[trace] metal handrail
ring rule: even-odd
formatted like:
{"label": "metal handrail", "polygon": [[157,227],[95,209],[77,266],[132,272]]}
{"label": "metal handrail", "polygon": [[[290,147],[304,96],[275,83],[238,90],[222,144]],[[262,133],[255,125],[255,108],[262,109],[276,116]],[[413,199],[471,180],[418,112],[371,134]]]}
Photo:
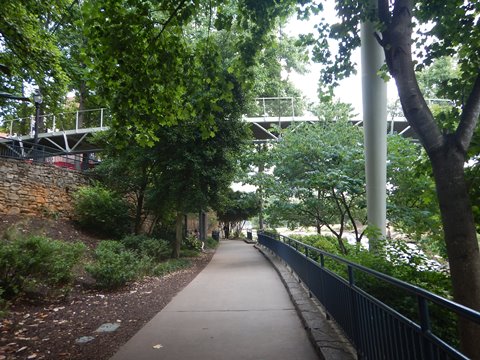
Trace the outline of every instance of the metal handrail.
{"label": "metal handrail", "polygon": [[[63,125],[59,125],[63,128],[60,131],[71,130],[75,130],[77,131],[83,128],[88,128],[97,127],[102,129],[105,128],[105,124],[106,114],[109,110],[106,108],[98,108],[94,109],[89,109],[67,112],[62,112],[54,114],[44,114],[39,116],[39,122],[45,124],[47,120],[52,120],[51,128],[47,129],[46,133],[50,132],[54,132],[58,131],[57,128],[58,122],[64,123],[62,121],[58,121],[58,119],[61,119],[66,116],[71,116],[70,121],[75,124],[73,129],[64,129]],[[31,123],[33,123],[35,119],[34,115],[26,117],[11,119],[5,119],[2,121],[6,124],[5,128],[8,128],[8,134],[10,137],[14,137],[14,132],[13,127],[14,123],[19,122],[26,120],[30,120]],[[98,111],[98,118],[95,122],[95,126],[85,126],[81,127],[79,123],[80,115],[82,114],[93,113]],[[16,134],[17,136],[28,135],[33,135],[34,131],[31,126],[28,134]]]}
{"label": "metal handrail", "polygon": [[[431,302],[477,324],[480,324],[480,313],[418,287],[309,245],[283,235],[260,232],[258,236],[259,243],[271,249],[286,262],[322,304],[326,310],[340,325],[355,346],[360,358],[377,359],[468,359],[465,355],[433,333],[428,304]],[[354,270],[368,274],[408,293],[417,299],[419,323],[413,321],[363,290],[355,284]],[[326,257],[347,266],[348,279],[343,278],[325,266]],[[338,302],[342,302],[346,308],[339,309]],[[312,258],[313,254],[320,258],[320,262]],[[341,294],[341,300],[335,294]]]}
{"label": "metal handrail", "polygon": [[457,311],[467,318],[480,323],[480,313],[462,305],[450,300],[430,292],[424,289],[406,282],[369,268],[359,264],[352,262],[337,255],[326,252],[322,250],[283,235],[279,236],[286,239],[291,242],[294,242],[308,249],[322,254],[354,268],[379,278],[393,285],[408,291],[416,295],[422,296],[431,301],[455,311]]}
{"label": "metal handrail", "polygon": [[85,158],[83,154],[81,159],[76,155],[71,154],[67,155],[63,152],[55,148],[32,142],[25,141],[19,142],[17,140],[10,138],[0,137],[0,139],[5,140],[0,143],[0,158],[5,158],[40,163],[50,164],[59,167],[77,170],[86,170],[93,166],[92,159]]}

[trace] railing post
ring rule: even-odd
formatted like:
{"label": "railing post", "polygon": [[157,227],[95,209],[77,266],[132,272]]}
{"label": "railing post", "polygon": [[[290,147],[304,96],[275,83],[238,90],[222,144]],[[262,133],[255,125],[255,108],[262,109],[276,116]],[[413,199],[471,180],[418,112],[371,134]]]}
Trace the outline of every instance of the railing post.
{"label": "railing post", "polygon": [[53,115],[53,121],[52,128],[52,132],[56,132],[56,115]]}
{"label": "railing post", "polygon": [[292,113],[292,119],[293,121],[295,117],[294,102],[294,97],[291,97]]}
{"label": "railing post", "polygon": [[10,121],[10,136],[13,136],[13,121],[14,120]]}
{"label": "railing post", "polygon": [[100,111],[100,128],[103,129],[103,122],[104,108],[101,108]]}
{"label": "railing post", "polygon": [[34,123],[34,116],[30,116],[30,136],[32,136],[33,138],[34,132],[34,126],[33,128],[32,123]]}
{"label": "railing post", "polygon": [[78,131],[79,121],[79,111],[76,111],[76,123],[75,130]]}
{"label": "railing post", "polygon": [[427,359],[431,359],[431,349],[430,344],[427,340],[427,336],[431,331],[431,325],[430,320],[427,300],[421,296],[417,296],[419,314],[420,320],[420,324],[422,332],[421,347],[422,345],[422,358]]}
{"label": "railing post", "polygon": [[349,265],[347,266],[348,272],[348,278],[349,284],[352,288],[355,284],[354,277],[354,274],[353,269],[351,265]]}
{"label": "railing post", "polygon": [[351,315],[350,317],[351,327],[353,331],[353,341],[355,346],[357,350],[357,355],[358,359],[362,359],[363,357],[361,353],[358,352],[359,348],[358,346],[360,342],[359,334],[359,330],[360,320],[358,315],[356,299],[355,298],[355,292],[354,287],[355,285],[354,270],[352,266],[348,265],[347,269],[348,269],[349,294],[350,295]]}

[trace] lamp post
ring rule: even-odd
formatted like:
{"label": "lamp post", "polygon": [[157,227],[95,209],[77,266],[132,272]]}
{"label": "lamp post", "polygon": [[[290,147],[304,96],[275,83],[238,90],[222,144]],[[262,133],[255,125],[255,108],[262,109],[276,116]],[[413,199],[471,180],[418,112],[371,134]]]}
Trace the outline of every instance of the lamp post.
{"label": "lamp post", "polygon": [[40,105],[43,101],[43,97],[39,90],[37,88],[34,93],[33,97],[35,106],[35,114],[34,141],[35,145],[37,145],[39,140],[38,137],[39,124],[40,110]]}
{"label": "lamp post", "polygon": [[38,88],[34,93],[33,97],[35,108],[35,116],[34,137],[34,161],[37,161],[38,153],[38,144],[39,140],[38,136],[39,130],[40,106],[43,101],[43,97]]}

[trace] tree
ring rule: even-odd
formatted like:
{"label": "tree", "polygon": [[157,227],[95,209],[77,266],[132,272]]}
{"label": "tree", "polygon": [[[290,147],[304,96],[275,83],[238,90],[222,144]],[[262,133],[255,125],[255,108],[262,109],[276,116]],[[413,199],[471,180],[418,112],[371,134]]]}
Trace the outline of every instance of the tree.
{"label": "tree", "polygon": [[[213,136],[216,131],[213,112],[217,111],[218,103],[234,101],[231,95],[232,84],[225,76],[217,77],[216,66],[234,76],[244,87],[253,85],[253,68],[260,50],[269,40],[267,36],[276,18],[285,16],[292,10],[290,6],[281,6],[273,8],[254,2],[218,1],[177,1],[165,0],[158,2],[106,0],[101,1],[91,0],[83,3],[87,44],[87,65],[93,74],[92,85],[109,106],[114,118],[114,126],[127,136],[135,136],[140,143],[152,145],[157,139],[155,133],[161,126],[171,126],[192,118],[199,119],[196,125],[203,137]],[[194,85],[197,91],[194,98],[187,89]],[[197,107],[201,102],[205,113],[199,115]],[[210,91],[214,86],[219,90],[214,94]],[[194,41],[200,37],[203,41]]]}
{"label": "tree", "polygon": [[388,151],[387,180],[388,184],[387,191],[387,217],[390,224],[403,233],[418,241],[426,238],[431,243],[431,247],[435,247],[442,256],[446,257],[445,246],[441,225],[440,212],[437,199],[431,166],[427,156],[421,146],[399,135],[389,135],[388,140]]}
{"label": "tree", "polygon": [[53,107],[64,99],[66,86],[69,80],[68,75],[63,67],[63,56],[57,44],[56,30],[60,24],[68,21],[68,12],[70,1],[66,0],[53,1],[49,0],[40,2],[28,0],[22,2],[7,0],[2,3],[2,11],[0,11],[0,63],[6,71],[1,79],[2,83],[0,87],[12,92],[23,95],[25,82],[39,87],[44,97],[44,106]]}
{"label": "tree", "polygon": [[[365,223],[365,199],[362,137],[361,130],[346,122],[324,122],[315,124],[305,124],[285,131],[280,142],[276,145],[273,151],[274,166],[272,186],[269,190],[271,194],[275,196],[275,200],[271,206],[279,207],[281,211],[275,211],[276,216],[283,214],[282,218],[290,221],[296,219],[300,216],[304,218],[303,223],[308,223],[317,227],[319,233],[322,226],[327,227],[338,240],[340,249],[345,253],[346,249],[343,243],[344,231],[348,225],[353,231],[356,241],[360,242],[363,236],[363,230],[358,226]],[[333,226],[338,223],[339,229]],[[294,218],[289,217],[293,212]]]}
{"label": "tree", "polygon": [[[119,151],[116,147],[108,144],[112,142],[110,131],[101,136],[103,140],[104,150],[102,155],[103,159],[99,165],[94,170],[94,176],[98,177],[103,183],[117,192],[123,194],[134,203],[135,214],[134,219],[134,230],[135,234],[139,234],[142,230],[142,226],[146,218],[149,214],[149,209],[145,205],[148,196],[148,192],[152,185],[155,172],[159,171],[156,166],[155,154],[153,150],[149,148],[144,148],[131,139],[131,145]],[[96,141],[102,141],[98,137]],[[109,137],[111,141],[106,141]]]}
{"label": "tree", "polygon": [[[323,77],[325,82],[332,83],[339,77],[348,75],[356,69],[350,60],[351,51],[361,43],[358,34],[361,22],[368,19],[378,24],[377,38],[385,53],[386,68],[395,81],[405,117],[417,134],[431,162],[436,186],[451,274],[454,297],[456,301],[476,310],[480,310],[480,255],[471,203],[464,171],[465,161],[480,112],[480,64],[478,39],[480,35],[478,20],[480,6],[478,2],[457,0],[447,2],[443,1],[380,0],[371,2],[363,1],[338,1],[336,9],[342,22],[333,26],[319,26],[321,33],[316,53],[319,60],[327,64],[328,68]],[[420,89],[415,68],[418,60],[414,60],[414,53],[420,60],[418,67],[430,63],[437,58],[459,54],[458,67],[459,75],[446,90],[447,98],[456,105],[448,114],[449,119],[455,120],[453,128],[437,122]],[[478,353],[478,345],[475,340],[480,333],[478,326],[462,322],[460,328],[463,349],[468,356],[476,357]],[[340,40],[334,63],[328,46],[327,37]],[[421,28],[414,34],[414,24],[429,24],[428,29]],[[369,3],[377,4],[378,12],[371,7]]]}
{"label": "tree", "polygon": [[160,140],[154,148],[158,171],[155,172],[153,192],[151,200],[158,205],[168,203],[176,213],[176,223],[177,233],[174,256],[178,257],[183,234],[182,229],[183,213],[205,211],[210,207],[216,207],[219,201],[219,195],[227,190],[233,178],[235,167],[235,157],[241,149],[246,135],[244,124],[240,122],[239,118],[217,117],[216,123],[219,129],[217,135],[205,140],[192,124],[187,123],[164,129],[157,135]]}
{"label": "tree", "polygon": [[235,227],[241,231],[244,222],[249,219],[257,215],[260,211],[260,200],[256,194],[238,191],[235,191],[228,189],[216,210],[218,219],[230,227],[228,228]]}
{"label": "tree", "polygon": [[[308,60],[308,55],[304,46],[295,39],[288,36],[280,32],[278,37],[272,33],[270,37],[270,45],[259,54],[258,60],[252,70],[255,75],[255,79],[251,93],[258,98],[268,98],[256,103],[250,102],[246,104],[248,116],[268,116],[272,117],[285,116],[298,116],[304,113],[306,106],[305,99],[297,88],[289,80],[288,75],[291,71],[295,71],[299,73],[305,73],[305,64]],[[293,104],[289,99],[276,100],[272,97],[294,98]]]}
{"label": "tree", "polygon": [[323,97],[322,95],[319,95],[320,103],[313,108],[313,113],[317,116],[319,120],[326,121],[348,121],[358,115],[354,113],[353,107],[351,104]]}

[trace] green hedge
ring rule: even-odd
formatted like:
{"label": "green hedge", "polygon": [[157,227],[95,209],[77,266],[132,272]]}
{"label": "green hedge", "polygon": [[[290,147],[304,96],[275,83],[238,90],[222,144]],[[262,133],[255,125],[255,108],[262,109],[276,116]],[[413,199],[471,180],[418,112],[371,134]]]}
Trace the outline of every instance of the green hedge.
{"label": "green hedge", "polygon": [[88,231],[113,238],[119,238],[128,233],[131,227],[130,207],[128,202],[115,193],[98,185],[87,187],[82,187],[74,193],[74,211],[75,217],[82,228]]}
{"label": "green hedge", "polygon": [[28,288],[29,289],[41,286],[49,288],[60,288],[69,286],[73,279],[73,268],[81,259],[86,247],[83,243],[68,243],[39,236],[31,236],[27,237],[18,237],[11,239],[2,239],[0,247],[0,284],[5,298],[12,298],[23,292]]}
{"label": "green hedge", "polygon": [[172,251],[172,246],[168,241],[160,239],[149,237],[145,235],[127,235],[121,239],[121,243],[128,249],[134,251],[138,256],[143,257],[148,257],[153,259],[157,261],[161,261],[170,258]]}
{"label": "green hedge", "polygon": [[99,243],[95,251],[95,261],[85,267],[86,271],[96,280],[97,287],[102,288],[111,289],[119,287],[135,279],[139,276],[140,268],[140,259],[136,256],[134,252],[127,250],[123,244],[117,241],[111,240],[107,240]]}

